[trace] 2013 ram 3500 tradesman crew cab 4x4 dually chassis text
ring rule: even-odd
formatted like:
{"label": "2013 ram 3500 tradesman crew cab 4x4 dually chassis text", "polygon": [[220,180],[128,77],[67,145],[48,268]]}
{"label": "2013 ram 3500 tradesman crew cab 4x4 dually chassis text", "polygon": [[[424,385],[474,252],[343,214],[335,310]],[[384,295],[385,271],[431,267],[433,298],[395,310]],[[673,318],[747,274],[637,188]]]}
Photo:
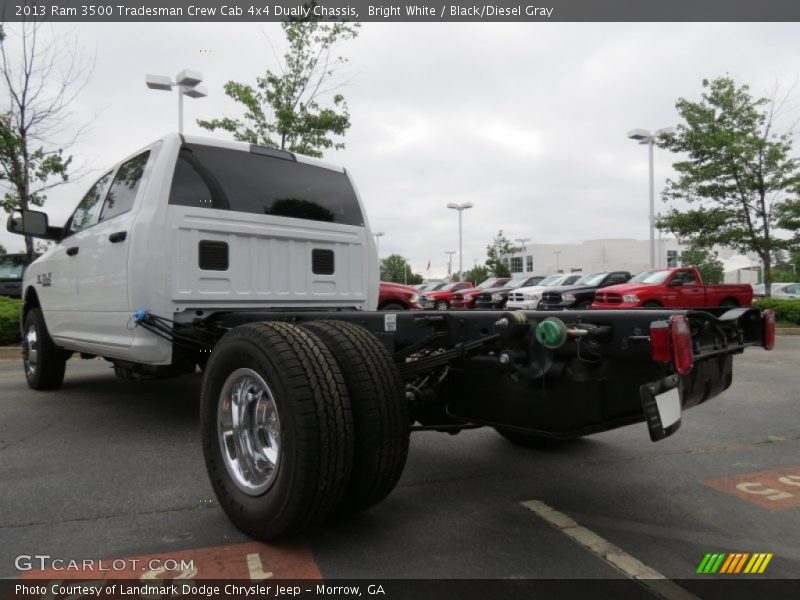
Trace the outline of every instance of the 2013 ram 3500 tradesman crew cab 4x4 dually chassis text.
{"label": "2013 ram 3500 tradesman crew cab 4x4 dually chassis text", "polygon": [[24,369],[32,389],[57,389],[64,377],[66,360],[72,353],[107,358],[121,377],[163,377],[204,370],[201,398],[202,441],[208,473],[222,508],[240,529],[266,541],[345,511],[364,510],[386,498],[397,482],[405,465],[411,430],[457,431],[487,425],[517,445],[534,445],[545,439],[568,439],[644,421],[654,441],[676,431],[683,411],[723,392],[732,382],[732,358],[749,346],[773,347],[774,315],[751,308],[711,311],[661,310],[538,312],[376,311],[379,285],[377,255],[364,209],[346,170],[277,149],[171,134],[115,165],[94,184],[63,227],[51,227],[44,212],[20,211],[9,217],[9,231],[54,240],[56,244],[26,270],[23,283],[22,325]]}

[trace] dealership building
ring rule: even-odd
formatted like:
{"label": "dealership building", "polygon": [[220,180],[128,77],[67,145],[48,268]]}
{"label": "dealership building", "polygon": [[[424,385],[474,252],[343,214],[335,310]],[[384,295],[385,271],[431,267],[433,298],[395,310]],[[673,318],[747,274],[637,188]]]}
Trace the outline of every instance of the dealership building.
{"label": "dealership building", "polygon": [[[587,273],[611,270],[623,270],[636,273],[650,268],[650,240],[620,239],[596,239],[574,244],[527,244],[523,247],[518,246],[508,258],[510,270],[515,274],[529,273],[539,275],[547,275],[558,272],[582,272]],[[739,255],[731,249],[716,248],[717,257],[723,263],[726,283],[757,283],[759,270],[758,262],[749,257]],[[680,266],[682,253],[689,248],[672,237],[655,240],[657,268]]]}

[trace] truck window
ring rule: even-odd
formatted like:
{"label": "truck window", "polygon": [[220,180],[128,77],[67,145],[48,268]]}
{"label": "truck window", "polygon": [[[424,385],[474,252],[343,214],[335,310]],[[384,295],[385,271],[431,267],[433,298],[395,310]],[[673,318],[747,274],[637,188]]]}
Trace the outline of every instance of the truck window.
{"label": "truck window", "polygon": [[363,226],[364,220],[354,191],[346,175],[332,170],[263,154],[192,144],[187,144],[181,149],[175,170],[169,200],[169,204],[202,208],[212,208]]}
{"label": "truck window", "polygon": [[111,171],[99,179],[86,194],[76,208],[68,223],[68,235],[81,231],[90,227],[98,222],[102,203],[103,193],[110,179]]}
{"label": "truck window", "polygon": [[147,151],[122,164],[119,168],[107,195],[100,217],[101,222],[129,211],[132,207],[151,151]]}
{"label": "truck window", "polygon": [[680,281],[682,286],[686,286],[697,285],[696,279],[694,275],[691,271],[680,271],[674,277],[673,281]]}
{"label": "truck window", "polygon": [[21,280],[25,264],[25,256],[21,255],[8,255],[6,256],[0,256],[0,279]]}

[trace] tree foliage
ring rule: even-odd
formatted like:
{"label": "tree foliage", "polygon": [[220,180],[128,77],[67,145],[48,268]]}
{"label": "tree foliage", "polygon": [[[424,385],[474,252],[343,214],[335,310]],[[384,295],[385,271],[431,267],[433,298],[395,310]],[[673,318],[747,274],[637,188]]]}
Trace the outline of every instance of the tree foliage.
{"label": "tree foliage", "polygon": [[473,283],[473,285],[478,285],[490,277],[490,272],[488,267],[480,265],[477,265],[464,273],[463,281],[469,281]]}
{"label": "tree foliage", "polygon": [[692,249],[682,252],[681,261],[684,266],[694,266],[700,273],[702,279],[705,284],[710,284],[721,283],[724,278],[724,267],[722,262],[717,258],[716,254],[710,251],[702,249]]}
{"label": "tree foliage", "polygon": [[674,208],[659,220],[659,227],[670,231],[696,248],[709,248],[714,245],[730,247],[740,252],[757,254],[764,265],[764,274],[768,294],[771,277],[771,258],[774,250],[790,246],[790,240],[774,235],[779,229],[797,229],[800,219],[800,163],[792,156],[791,132],[775,132],[776,120],[786,103],[776,98],[754,98],[746,85],[739,86],[730,77],[721,77],[711,81],[704,80],[701,101],[680,98],[675,105],[683,121],[675,133],[664,136],[661,146],[689,157],[673,164],[678,178],[668,180],[662,195],[664,200],[683,200],[698,207],[684,211]]}
{"label": "tree foliage", "polygon": [[381,260],[380,275],[382,281],[413,285],[423,283],[423,278],[420,274],[414,273],[406,259],[397,254],[392,254]]}
{"label": "tree foliage", "polygon": [[513,244],[503,235],[503,230],[499,230],[491,244],[487,246],[487,258],[485,263],[489,270],[497,277],[507,277],[511,275],[508,263],[508,255],[513,252]]}
{"label": "tree foliage", "polygon": [[[0,185],[4,188],[0,206],[7,212],[43,205],[46,200],[46,191],[68,181],[72,158],[67,152],[84,129],[80,127],[68,134],[69,106],[85,84],[91,69],[91,61],[84,60],[76,48],[74,38],[67,35],[61,35],[46,41],[41,34],[41,24],[22,22],[16,31],[0,31],[0,88],[6,104],[0,107]],[[31,257],[35,249],[31,237],[25,237],[26,253]]]}
{"label": "tree foliage", "polygon": [[6,254],[8,253],[7,250],[3,244],[0,244],[0,254]]}
{"label": "tree foliage", "polygon": [[[357,37],[359,24],[342,22],[324,24],[317,21],[289,21],[281,24],[288,44],[278,71],[267,70],[263,77],[257,77],[255,86],[228,80],[224,87],[225,94],[245,108],[244,115],[238,119],[227,117],[209,120],[198,120],[199,126],[211,130],[219,129],[232,133],[236,140],[283,149],[320,158],[324,149],[344,149],[344,142],[334,142],[334,136],[343,136],[350,126],[350,117],[344,97],[339,93],[334,93],[341,85],[341,71],[348,59],[335,54],[337,43]],[[330,96],[330,104],[325,105],[326,96]]]}

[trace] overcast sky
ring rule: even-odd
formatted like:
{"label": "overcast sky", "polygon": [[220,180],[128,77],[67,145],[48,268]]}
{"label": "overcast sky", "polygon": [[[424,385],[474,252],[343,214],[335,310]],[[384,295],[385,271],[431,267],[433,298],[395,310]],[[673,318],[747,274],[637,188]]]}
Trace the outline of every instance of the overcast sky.
{"label": "overcast sky", "polygon": [[[345,166],[354,175],[374,230],[386,232],[379,245],[382,257],[394,252],[409,258],[414,269],[423,272],[430,259],[432,277],[446,273],[446,251],[458,248],[457,214],[444,206],[449,202],[473,202],[476,207],[464,213],[464,266],[483,260],[486,246],[500,228],[509,238],[528,237],[535,243],[568,243],[599,238],[648,238],[647,151],[625,137],[631,128],[657,129],[677,123],[676,98],[699,98],[702,79],[727,73],[766,96],[776,83],[791,85],[799,76],[800,25],[796,24],[447,24],[366,23],[357,39],[340,47],[349,60],[350,83],[342,90],[350,107],[352,126],[346,137],[346,150],[327,152],[325,160]],[[73,152],[91,171],[79,182],[52,191],[46,207],[56,225],[62,223],[102,169],[177,127],[177,97],[145,88],[144,73],[174,75],[184,67],[202,71],[210,97],[186,102],[185,132],[204,134],[193,120],[238,114],[237,105],[225,97],[221,87],[228,80],[251,82],[275,61],[266,36],[282,51],[282,36],[278,24],[70,24],[53,26],[55,32],[74,31],[83,49],[97,58],[91,80],[73,106],[74,123],[93,121],[93,126]],[[656,150],[656,188],[659,192],[675,157]],[[2,228],[0,240],[9,250],[21,248],[21,239]]]}

